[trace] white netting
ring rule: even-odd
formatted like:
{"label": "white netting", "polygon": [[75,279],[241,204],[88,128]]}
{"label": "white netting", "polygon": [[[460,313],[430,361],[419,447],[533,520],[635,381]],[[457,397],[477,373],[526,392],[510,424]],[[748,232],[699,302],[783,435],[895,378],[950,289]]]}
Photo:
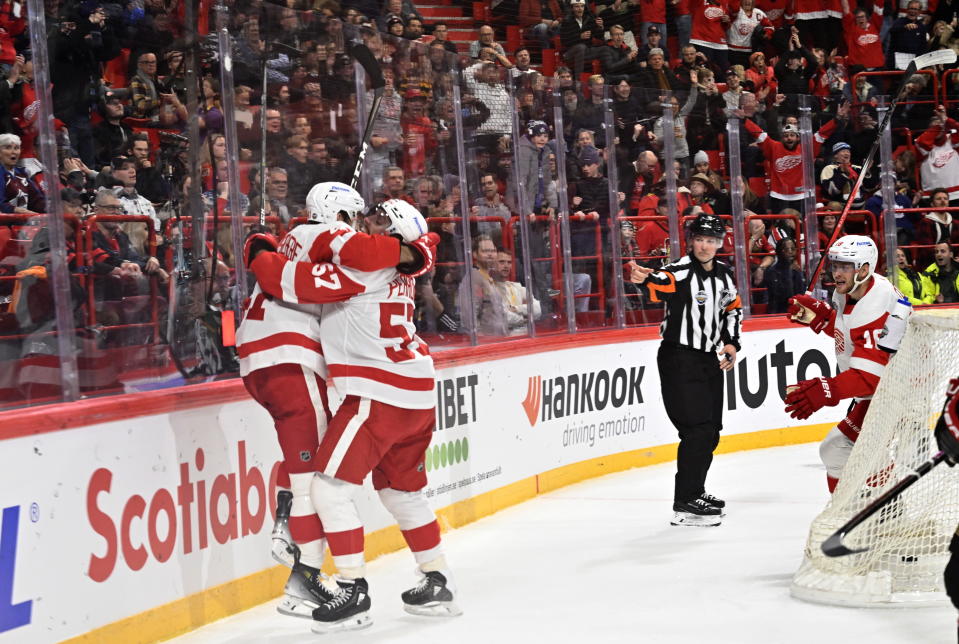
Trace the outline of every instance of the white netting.
{"label": "white netting", "polygon": [[793,579],[791,591],[795,597],[823,603],[860,606],[921,605],[946,600],[941,575],[949,556],[948,547],[959,521],[959,467],[951,468],[944,463],[905,491],[901,496],[848,534],[843,543],[852,549],[868,547],[868,552],[836,558],[825,557],[820,548],[822,542],[871,501],[907,475],[938,451],[932,429],[940,415],[949,379],[959,376],[959,310],[932,311],[913,313],[901,348],[887,367],[865,419],[861,433],[830,502],[812,524],[803,563]]}

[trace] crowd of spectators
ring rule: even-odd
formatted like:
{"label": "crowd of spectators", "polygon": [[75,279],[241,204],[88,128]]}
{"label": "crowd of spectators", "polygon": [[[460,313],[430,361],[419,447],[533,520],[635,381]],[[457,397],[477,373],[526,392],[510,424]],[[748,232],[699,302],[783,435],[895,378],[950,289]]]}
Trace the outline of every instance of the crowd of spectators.
{"label": "crowd of spectators", "polygon": [[[754,302],[777,312],[789,296],[805,287],[804,220],[815,216],[820,231],[828,231],[853,189],[881,118],[879,98],[895,90],[910,59],[934,48],[959,47],[953,33],[959,23],[959,2],[907,0],[853,4],[848,0],[546,0],[503,0],[477,14],[476,3],[451,2],[475,32],[468,43],[460,39],[465,25],[409,0],[227,1],[238,150],[228,152],[216,40],[201,32],[196,75],[186,70],[189,36],[182,2],[170,0],[135,2],[52,0],[45,4],[59,168],[53,173],[37,161],[37,97],[26,14],[0,4],[0,173],[4,189],[0,212],[23,214],[46,212],[45,191],[57,188],[82,217],[111,210],[147,218],[115,225],[96,224],[95,245],[113,252],[110,272],[115,278],[138,270],[139,279],[167,280],[175,267],[173,247],[196,180],[204,210],[228,217],[237,202],[244,216],[264,214],[282,231],[302,217],[306,192],[316,181],[350,181],[371,90],[357,90],[350,40],[363,40],[380,63],[386,84],[364,165],[364,188],[369,199],[404,198],[419,207],[443,240],[437,269],[419,282],[418,325],[423,332],[455,336],[471,329],[494,336],[524,333],[527,323],[558,324],[564,309],[563,251],[557,215],[568,213],[574,310],[609,321],[616,292],[626,292],[626,310],[649,308],[612,260],[659,265],[670,251],[667,217],[672,196],[680,216],[732,213],[732,176],[736,176],[748,219],[747,258],[732,258],[732,233],[724,247],[725,258],[749,263]],[[951,97],[954,75],[935,69],[906,78],[906,96],[892,118],[899,242],[903,248],[900,279],[920,302],[959,302],[953,246],[959,239],[951,207],[959,206],[959,127]],[[803,106],[811,107],[816,212],[807,212],[801,130]],[[883,209],[878,172],[873,168],[852,200],[855,210],[878,215]],[[740,173],[732,173],[725,131],[731,118],[740,124]],[[0,274],[10,277],[41,261],[34,252],[0,259]],[[216,231],[218,262],[235,271],[228,223]],[[850,217],[845,230],[881,235],[869,214]],[[30,231],[0,223],[0,252],[10,255],[7,242]],[[199,153],[200,173],[194,178],[186,171],[190,145]],[[471,217],[472,265],[467,259],[463,213]],[[240,195],[231,195],[230,164],[239,166]],[[199,16],[207,31],[217,18],[212,14]],[[622,223],[615,232],[607,225],[614,212]],[[119,292],[102,286],[97,299]]]}

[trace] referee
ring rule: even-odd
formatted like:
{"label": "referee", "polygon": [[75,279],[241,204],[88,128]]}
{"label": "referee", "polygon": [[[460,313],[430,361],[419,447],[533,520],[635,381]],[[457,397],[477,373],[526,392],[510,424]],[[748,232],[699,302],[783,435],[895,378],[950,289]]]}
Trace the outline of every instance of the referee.
{"label": "referee", "polygon": [[719,216],[701,213],[692,223],[687,232],[689,251],[687,256],[658,270],[632,265],[631,281],[643,285],[651,302],[666,302],[665,316],[661,326],[662,342],[657,356],[664,406],[680,437],[677,457],[672,524],[708,526],[720,525],[725,502],[705,492],[704,483],[722,427],[723,395],[723,371],[732,369],[738,352],[742,312],[732,272],[727,265],[715,259],[725,234],[725,228]]}

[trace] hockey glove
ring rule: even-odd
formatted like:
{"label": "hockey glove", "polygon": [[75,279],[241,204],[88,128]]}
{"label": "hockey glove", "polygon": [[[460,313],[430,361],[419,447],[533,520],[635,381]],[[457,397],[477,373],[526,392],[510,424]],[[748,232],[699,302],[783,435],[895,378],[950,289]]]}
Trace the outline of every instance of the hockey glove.
{"label": "hockey glove", "polygon": [[401,241],[401,245],[410,249],[414,256],[414,260],[410,262],[398,264],[396,268],[401,273],[416,278],[428,272],[433,268],[435,261],[435,246],[439,244],[440,238],[436,233],[427,233],[410,243]]}
{"label": "hockey glove", "polygon": [[785,410],[792,417],[802,421],[824,407],[837,405],[840,400],[836,387],[832,384],[831,379],[820,377],[799,382],[796,386],[787,388],[786,405]]}
{"label": "hockey glove", "polygon": [[255,232],[247,236],[244,246],[243,254],[244,264],[248,269],[258,253],[265,251],[268,252],[276,252],[278,245],[278,241],[272,234],[259,232]]}
{"label": "hockey glove", "polygon": [[789,299],[789,307],[787,313],[789,320],[793,322],[810,326],[814,332],[819,333],[829,325],[833,315],[833,311],[827,303],[804,294],[800,294]]}
{"label": "hockey glove", "polygon": [[936,425],[934,432],[939,449],[945,453],[947,463],[953,467],[959,460],[959,377],[950,381],[942,414]]}

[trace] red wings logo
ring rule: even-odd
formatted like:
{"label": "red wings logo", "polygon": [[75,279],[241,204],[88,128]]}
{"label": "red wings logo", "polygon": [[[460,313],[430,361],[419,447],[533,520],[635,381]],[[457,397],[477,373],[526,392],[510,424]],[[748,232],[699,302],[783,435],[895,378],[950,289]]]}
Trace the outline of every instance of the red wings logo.
{"label": "red wings logo", "polygon": [[753,23],[741,23],[738,30],[740,35],[747,36],[751,34],[754,29],[756,25]]}
{"label": "red wings logo", "polygon": [[775,163],[776,171],[781,172],[786,172],[800,165],[802,162],[801,156],[795,155],[791,156],[786,156],[776,159]]}
{"label": "red wings logo", "polygon": [[783,14],[783,9],[770,9],[767,13],[767,17],[772,21],[778,20]]}
{"label": "red wings logo", "polygon": [[719,19],[726,13],[722,8],[718,7],[707,7],[704,12],[704,16],[708,19],[712,20]]}
{"label": "red wings logo", "polygon": [[843,332],[838,329],[834,332],[835,346],[837,354],[844,353],[845,343]]}
{"label": "red wings logo", "polygon": [[878,42],[879,38],[878,34],[862,34],[857,39],[857,43],[862,46],[872,44]]}
{"label": "red wings logo", "polygon": [[942,152],[938,154],[933,158],[932,165],[937,168],[941,168],[948,164],[955,155],[954,150],[947,150],[949,151]]}

